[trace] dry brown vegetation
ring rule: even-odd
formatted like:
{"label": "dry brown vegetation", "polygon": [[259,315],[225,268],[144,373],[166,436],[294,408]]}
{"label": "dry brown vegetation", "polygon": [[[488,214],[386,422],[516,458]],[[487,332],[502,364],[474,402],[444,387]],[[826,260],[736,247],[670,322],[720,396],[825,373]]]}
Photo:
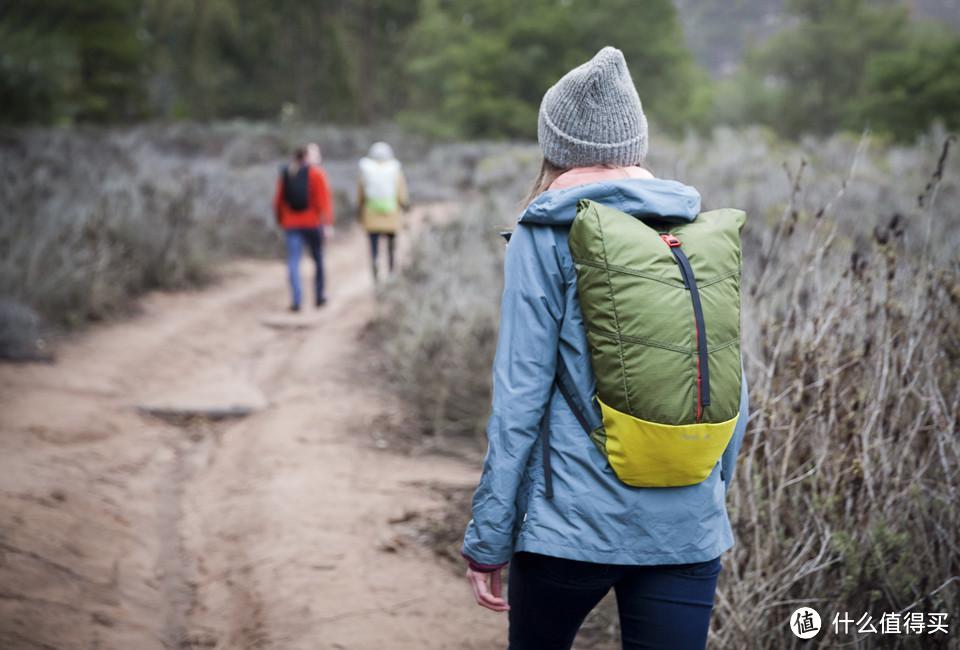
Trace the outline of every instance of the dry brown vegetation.
{"label": "dry brown vegetation", "polygon": [[[678,144],[654,143],[650,165],[659,176],[677,178],[699,187],[706,207],[732,206],[746,209],[743,322],[746,370],[751,383],[751,421],[728,502],[738,544],[725,558],[710,644],[725,648],[784,648],[800,643],[786,632],[787,617],[800,603],[817,607],[828,626],[835,612],[871,613],[876,621],[884,612],[949,612],[952,631],[960,618],[960,443],[957,420],[960,415],[960,223],[960,169],[948,135],[934,132],[909,149],[845,136],[786,145],[757,130],[715,133],[711,139],[690,138]],[[511,222],[536,163],[536,151],[525,147],[482,162],[474,176],[480,195],[455,222],[419,240],[414,264],[382,308],[389,373],[401,395],[416,406],[424,431],[441,440],[467,437],[482,447],[482,426],[489,404],[489,372],[495,341],[502,244],[495,235],[499,225]],[[885,640],[893,646],[930,647],[937,639],[903,635]],[[854,642],[852,635],[830,637],[835,643]]]}
{"label": "dry brown vegetation", "polygon": [[450,198],[470,181],[474,164],[492,149],[489,145],[433,145],[390,128],[374,130],[296,125],[283,127],[262,124],[226,123],[203,126],[187,124],[93,129],[27,129],[0,131],[0,358],[36,358],[50,355],[49,335],[128,311],[136,297],[148,290],[193,287],[213,278],[217,264],[229,256],[279,254],[281,244],[272,220],[271,202],[277,166],[298,143],[320,142],[337,203],[338,225],[349,224],[353,216],[357,161],[375,139],[387,138],[406,163],[414,199],[421,202]]}
{"label": "dry brown vegetation", "polygon": [[[29,357],[42,352],[43,331],[73,327],[127,310],[133,298],[147,290],[195,286],[209,279],[215,262],[230,254],[260,254],[277,245],[269,223],[270,175],[252,173],[250,164],[233,165],[222,144],[201,131],[141,129],[133,130],[31,130],[5,133],[0,141],[0,223],[0,356]],[[282,155],[283,148],[276,144],[260,154],[267,161]]]}

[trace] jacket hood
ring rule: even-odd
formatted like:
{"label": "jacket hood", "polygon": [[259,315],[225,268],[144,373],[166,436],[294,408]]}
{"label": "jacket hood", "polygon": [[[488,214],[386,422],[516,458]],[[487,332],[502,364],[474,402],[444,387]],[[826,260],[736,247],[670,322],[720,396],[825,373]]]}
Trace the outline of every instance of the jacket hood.
{"label": "jacket hood", "polygon": [[696,189],[673,180],[653,179],[621,179],[581,185],[559,190],[549,190],[537,197],[520,215],[519,223],[557,226],[571,224],[576,216],[577,205],[580,200],[587,199],[614,208],[638,218],[656,218],[680,222],[689,222],[694,220],[700,211],[701,197]]}

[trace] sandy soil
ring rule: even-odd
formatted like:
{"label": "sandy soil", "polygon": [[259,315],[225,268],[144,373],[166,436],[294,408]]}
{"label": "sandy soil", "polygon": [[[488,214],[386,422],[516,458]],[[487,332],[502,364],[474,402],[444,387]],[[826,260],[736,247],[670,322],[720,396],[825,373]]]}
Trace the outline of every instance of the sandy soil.
{"label": "sandy soil", "polygon": [[363,235],[351,231],[328,247],[330,302],[322,311],[285,315],[287,295],[281,263],[245,262],[231,265],[223,282],[203,292],[149,295],[136,318],[95,329],[62,346],[53,365],[0,365],[0,648],[116,649],[187,648],[493,648],[505,645],[505,618],[474,606],[466,583],[425,549],[390,542],[397,532],[390,519],[439,507],[441,498],[429,483],[458,486],[475,483],[477,469],[448,458],[399,454],[378,448],[402,420],[402,407],[371,380],[360,334],[375,306]]}

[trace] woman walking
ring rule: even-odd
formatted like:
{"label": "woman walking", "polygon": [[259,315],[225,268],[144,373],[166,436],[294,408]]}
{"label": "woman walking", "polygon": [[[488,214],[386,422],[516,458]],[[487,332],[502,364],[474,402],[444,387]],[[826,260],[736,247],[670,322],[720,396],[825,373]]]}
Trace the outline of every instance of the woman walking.
{"label": "woman walking", "polygon": [[399,161],[395,158],[392,148],[385,142],[377,142],[371,146],[368,156],[361,159],[359,165],[360,178],[358,191],[359,195],[358,200],[360,219],[369,237],[374,281],[378,279],[378,256],[379,242],[381,238],[386,239],[388,271],[391,275],[394,271],[395,259],[395,239],[400,223],[400,212],[408,208],[408,197],[405,178]]}
{"label": "woman walking", "polygon": [[[679,182],[656,179],[642,164],[647,150],[647,121],[621,51],[607,47],[560,79],[544,96],[539,112],[538,138],[543,157],[541,171],[508,246],[487,453],[462,551],[477,604],[509,615],[510,649],[569,649],[584,618],[612,588],[617,596],[623,648],[693,649],[705,647],[722,554],[734,544],[724,500],[746,424],[747,394],[739,356],[739,231],[744,213],[726,209],[701,214],[698,191]],[[509,603],[502,593],[501,570],[509,563]]]}

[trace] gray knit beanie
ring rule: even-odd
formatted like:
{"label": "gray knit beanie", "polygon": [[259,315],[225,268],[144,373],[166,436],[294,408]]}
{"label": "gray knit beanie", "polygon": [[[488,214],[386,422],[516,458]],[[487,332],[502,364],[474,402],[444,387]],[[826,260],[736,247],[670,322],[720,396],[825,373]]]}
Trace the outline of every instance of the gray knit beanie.
{"label": "gray knit beanie", "polygon": [[545,159],[557,166],[565,168],[605,164],[617,166],[628,166],[642,163],[647,151],[648,125],[638,96],[621,50],[609,46],[603,48],[589,61],[570,71],[545,93],[540,106],[538,122],[538,141]]}

